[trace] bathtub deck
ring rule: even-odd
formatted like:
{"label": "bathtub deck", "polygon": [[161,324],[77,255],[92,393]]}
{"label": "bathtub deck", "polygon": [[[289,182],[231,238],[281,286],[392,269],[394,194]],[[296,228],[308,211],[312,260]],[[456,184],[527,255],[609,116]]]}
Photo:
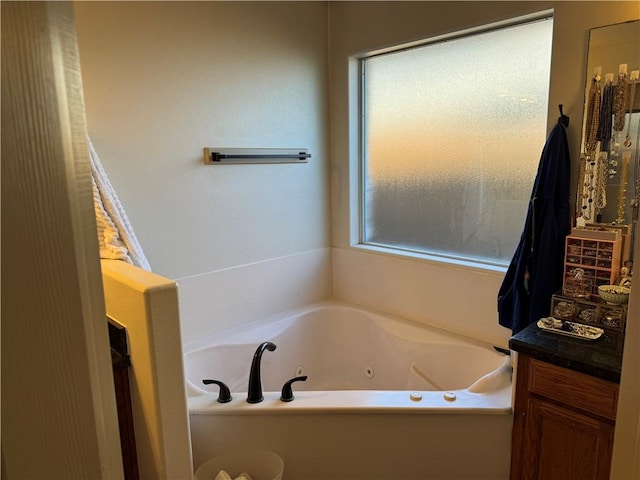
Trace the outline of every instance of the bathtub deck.
{"label": "bathtub deck", "polygon": [[[511,387],[488,394],[476,394],[463,389],[448,392],[378,391],[297,391],[293,402],[280,402],[280,392],[264,392],[264,401],[259,404],[250,404],[246,402],[246,393],[232,393],[232,401],[228,403],[217,403],[217,394],[208,394],[188,398],[188,406],[190,415],[260,415],[271,414],[275,415],[302,414],[312,415],[334,413],[399,414],[465,414],[502,415],[511,413]],[[420,398],[414,400],[416,392]]]}

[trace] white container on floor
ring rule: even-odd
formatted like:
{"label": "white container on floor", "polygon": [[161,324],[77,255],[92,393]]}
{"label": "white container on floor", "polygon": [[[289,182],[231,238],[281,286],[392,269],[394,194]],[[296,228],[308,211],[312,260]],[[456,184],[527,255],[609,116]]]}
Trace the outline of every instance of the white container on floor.
{"label": "white container on floor", "polygon": [[233,479],[245,472],[249,474],[253,480],[282,480],[282,476],[284,468],[284,463],[281,457],[275,453],[267,451],[257,450],[239,450],[221,454],[203,463],[195,472],[195,480],[211,480],[215,478],[221,470],[225,470]]}

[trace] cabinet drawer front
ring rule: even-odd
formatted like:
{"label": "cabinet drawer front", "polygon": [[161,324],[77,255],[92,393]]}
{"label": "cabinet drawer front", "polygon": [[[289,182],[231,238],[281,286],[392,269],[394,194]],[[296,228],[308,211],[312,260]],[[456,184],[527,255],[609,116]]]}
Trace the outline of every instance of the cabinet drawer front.
{"label": "cabinet drawer front", "polygon": [[602,416],[611,420],[615,420],[619,386],[614,383],[533,359],[531,359],[528,383],[529,391],[576,408]]}

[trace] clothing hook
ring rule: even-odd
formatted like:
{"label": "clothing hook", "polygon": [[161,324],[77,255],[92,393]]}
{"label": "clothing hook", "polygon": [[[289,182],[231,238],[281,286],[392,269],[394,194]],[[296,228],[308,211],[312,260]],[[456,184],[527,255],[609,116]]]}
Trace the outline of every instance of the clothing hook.
{"label": "clothing hook", "polygon": [[563,113],[563,104],[559,104],[559,108],[560,116],[558,120],[558,123],[560,123],[566,127],[568,127],[569,123],[569,117]]}

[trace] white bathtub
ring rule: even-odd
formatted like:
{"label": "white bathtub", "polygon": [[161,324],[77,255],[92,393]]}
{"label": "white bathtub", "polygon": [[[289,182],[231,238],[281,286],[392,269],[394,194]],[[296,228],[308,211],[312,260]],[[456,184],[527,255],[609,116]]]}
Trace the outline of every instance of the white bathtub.
{"label": "white bathtub", "polygon": [[[277,451],[285,461],[285,480],[316,479],[491,479],[508,478],[511,429],[511,368],[509,356],[497,352],[489,345],[435,328],[340,303],[331,302],[312,306],[275,318],[265,319],[187,347],[185,361],[194,467],[221,452],[238,448],[256,448]],[[274,352],[265,351],[262,358],[263,403],[249,404],[246,400],[250,366],[255,349],[266,340],[278,346]],[[234,399],[228,403],[217,403],[218,389],[215,385],[203,386],[204,378],[224,381],[230,388]],[[293,383],[295,399],[291,402],[280,402],[280,391],[285,381],[302,374],[309,376],[307,381]]]}

